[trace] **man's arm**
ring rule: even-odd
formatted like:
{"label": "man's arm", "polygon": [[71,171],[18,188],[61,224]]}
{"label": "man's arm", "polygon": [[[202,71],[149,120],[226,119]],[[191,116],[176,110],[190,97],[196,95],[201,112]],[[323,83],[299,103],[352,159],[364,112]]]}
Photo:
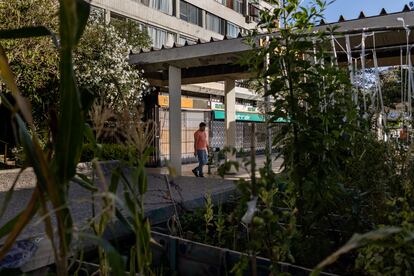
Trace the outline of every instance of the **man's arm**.
{"label": "man's arm", "polygon": [[208,136],[206,132],[205,136],[206,134],[206,145],[208,151],[209,145]]}
{"label": "man's arm", "polygon": [[196,148],[198,136],[196,131],[194,134],[194,156],[197,156],[197,149]]}

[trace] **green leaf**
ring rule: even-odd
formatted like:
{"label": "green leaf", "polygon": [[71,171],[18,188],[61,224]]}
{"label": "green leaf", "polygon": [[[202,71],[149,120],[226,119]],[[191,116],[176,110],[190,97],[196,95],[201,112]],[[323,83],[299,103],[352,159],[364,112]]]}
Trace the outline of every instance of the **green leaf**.
{"label": "green leaf", "polygon": [[139,175],[138,180],[138,184],[139,192],[142,196],[147,190],[147,178],[144,166],[140,163],[138,169]]}
{"label": "green leaf", "polygon": [[12,93],[14,98],[21,113],[28,124],[34,129],[33,125],[33,121],[28,103],[25,100],[21,95],[19,90],[15,81],[14,75],[10,68],[6,54],[2,46],[0,44],[0,76]]}
{"label": "green leaf", "polygon": [[8,235],[6,239],[3,243],[0,250],[0,260],[4,258],[5,254],[9,251],[19,235],[30,221],[38,209],[39,207],[39,202],[38,198],[39,196],[39,192],[37,188],[32,194],[32,196],[29,202],[24,211],[23,211],[18,215],[7,223],[2,227],[0,229],[0,236]]}
{"label": "green leaf", "polygon": [[81,105],[80,96],[79,92],[75,83],[75,78],[73,69],[72,52],[73,48],[76,44],[85,26],[89,11],[89,4],[81,0],[75,1],[61,0],[60,9],[60,18],[61,20],[60,31],[62,47],[61,51],[60,70],[61,81],[60,85],[61,107],[60,105],[59,128],[55,149],[55,167],[59,182],[64,184],[75,175],[76,169],[81,153],[83,140],[84,122],[84,117]]}
{"label": "green leaf", "polygon": [[97,142],[95,138],[95,136],[93,130],[90,126],[89,124],[85,124],[84,129],[84,134],[88,142],[92,144],[95,150],[96,147],[97,149]]}
{"label": "green leaf", "polygon": [[56,35],[51,31],[47,28],[42,26],[37,26],[35,27],[25,27],[17,29],[4,30],[0,30],[0,39],[14,39],[29,38],[47,36],[51,36],[52,39],[54,44],[58,49],[59,45]]}
{"label": "green leaf", "polygon": [[47,189],[46,184],[49,180],[47,174],[48,170],[46,161],[38,143],[35,143],[36,140],[32,139],[29,134],[25,124],[19,115],[16,115],[16,120],[18,127],[20,141],[23,146],[26,156],[28,163],[32,166],[36,174],[38,184],[41,190],[44,191]]}
{"label": "green leaf", "polygon": [[121,211],[117,208],[115,211],[115,215],[118,220],[126,227],[127,227],[130,232],[132,232],[134,231],[134,227],[127,218],[123,215]]}
{"label": "green leaf", "polygon": [[13,195],[15,186],[16,186],[17,182],[22,174],[26,168],[22,168],[19,172],[10,188],[7,192],[4,199],[3,203],[0,210],[0,220],[2,218]]}
{"label": "green leaf", "polygon": [[402,229],[397,227],[386,227],[363,234],[354,234],[350,240],[343,246],[326,258],[320,263],[318,265],[312,273],[311,275],[319,275],[320,271],[325,267],[333,263],[343,254],[347,253],[352,250],[366,245],[371,242],[375,242],[376,241],[381,240],[402,231]]}
{"label": "green leaf", "polygon": [[[124,197],[126,205],[128,209],[128,210],[132,216],[135,216],[136,212],[137,214],[137,209],[136,202],[131,198],[131,194],[129,194],[126,190],[124,193]],[[135,198],[134,196],[133,198]]]}
{"label": "green leaf", "polygon": [[97,192],[98,190],[98,189],[90,179],[86,176],[81,174],[77,174],[71,181],[72,181],[84,188],[92,192]]}
{"label": "green leaf", "polygon": [[87,2],[83,0],[76,0],[77,6],[76,4],[77,14],[77,26],[75,38],[75,45],[78,43],[85,29],[86,25],[88,21],[90,10],[90,4]]}
{"label": "green leaf", "polygon": [[91,90],[86,88],[80,87],[81,102],[81,106],[82,106],[84,112],[88,112],[91,108],[93,104],[96,97],[96,96]]}
{"label": "green leaf", "polygon": [[20,213],[3,225],[0,229],[0,239],[7,235],[12,229],[18,220],[19,220],[22,213],[21,211]]}
{"label": "green leaf", "polygon": [[109,242],[104,239],[94,235],[87,234],[81,233],[79,238],[84,238],[102,248],[106,252],[109,264],[110,264],[111,270],[111,275],[125,275],[125,266],[124,261],[122,257],[117,251]]}
{"label": "green leaf", "polygon": [[120,181],[120,174],[118,170],[114,170],[113,172],[112,170],[111,181],[109,188],[109,192],[114,193],[116,193],[119,181]]}

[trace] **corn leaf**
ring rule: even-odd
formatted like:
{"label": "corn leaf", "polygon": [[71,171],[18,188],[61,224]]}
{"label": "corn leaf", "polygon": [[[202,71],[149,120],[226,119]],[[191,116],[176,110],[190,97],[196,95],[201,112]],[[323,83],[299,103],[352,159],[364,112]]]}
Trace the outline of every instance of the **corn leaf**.
{"label": "corn leaf", "polygon": [[14,189],[21,175],[24,171],[27,168],[22,168],[19,172],[14,181],[12,185],[6,194],[2,205],[0,211],[0,219],[2,218],[12,197],[14,192]]}
{"label": "corn leaf", "polygon": [[36,37],[51,36],[52,39],[54,44],[59,49],[59,45],[58,40],[55,34],[47,28],[43,26],[36,26],[34,27],[25,27],[17,29],[1,30],[0,31],[0,39],[14,39],[31,38]]}
{"label": "corn leaf", "polygon": [[28,103],[25,100],[21,95],[15,81],[14,75],[11,70],[9,66],[7,57],[5,51],[0,43],[0,76],[12,93],[18,107],[24,118],[31,128],[34,130],[33,121]]}
{"label": "corn leaf", "polygon": [[89,4],[81,0],[75,1],[65,0],[61,0],[60,9],[60,24],[61,48],[60,73],[61,79],[60,88],[61,104],[59,118],[59,129],[55,146],[56,160],[55,166],[58,179],[58,182],[64,185],[76,174],[76,166],[79,160],[82,148],[84,127],[84,118],[81,105],[79,92],[76,85],[72,59],[72,51],[78,41],[79,37],[85,26],[89,13]]}
{"label": "corn leaf", "polygon": [[92,192],[98,192],[98,189],[90,179],[86,176],[81,174],[77,174],[71,181]]}
{"label": "corn leaf", "polygon": [[25,227],[30,221],[36,212],[39,206],[39,202],[38,199],[39,195],[39,191],[37,188],[32,194],[32,196],[25,210],[19,214],[16,218],[12,220],[0,229],[0,233],[6,234],[8,235],[0,250],[0,259],[3,259],[7,252],[9,251],[19,235]]}
{"label": "corn leaf", "polygon": [[386,238],[390,236],[398,233],[402,231],[402,229],[397,227],[386,227],[363,234],[354,234],[351,238],[347,243],[325,259],[320,263],[318,265],[312,273],[311,275],[319,275],[320,271],[327,266],[333,263],[342,255],[350,251],[376,241]]}
{"label": "corn leaf", "polygon": [[110,265],[111,269],[111,275],[125,275],[125,265],[122,257],[110,243],[104,239],[94,235],[86,234],[80,234],[80,238],[84,238],[102,248],[103,248],[107,255],[108,261]]}

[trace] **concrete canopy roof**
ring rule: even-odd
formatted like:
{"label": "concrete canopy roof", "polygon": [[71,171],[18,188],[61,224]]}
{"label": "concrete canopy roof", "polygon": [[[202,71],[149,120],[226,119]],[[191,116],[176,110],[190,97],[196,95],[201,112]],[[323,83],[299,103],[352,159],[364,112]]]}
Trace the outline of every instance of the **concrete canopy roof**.
{"label": "concrete canopy roof", "polygon": [[[171,48],[153,49],[149,51],[130,55],[130,64],[134,64],[143,69],[151,84],[161,86],[166,85],[168,81],[168,67],[171,65],[182,69],[182,84],[188,84],[219,81],[230,79],[245,79],[252,76],[247,67],[239,65],[238,61],[247,53],[252,50],[251,46],[247,45],[244,38],[240,36],[236,38],[224,38],[223,40],[206,42],[200,41],[192,45],[175,45]],[[336,47],[339,63],[347,63],[345,35],[349,35],[353,58],[359,57],[361,52],[362,33],[368,34],[375,33],[375,35],[366,38],[367,67],[373,66],[372,59],[372,52],[375,43],[379,66],[400,65],[400,51],[405,49],[407,44],[406,33],[399,18],[403,19],[406,25],[411,29],[414,25],[414,13],[406,5],[402,12],[388,14],[383,9],[378,16],[367,17],[361,12],[359,18],[351,20],[345,20],[342,15],[338,22],[328,24],[322,21],[314,30],[327,30],[334,26],[338,26],[334,33],[337,42]],[[414,37],[412,34],[409,38],[409,44],[414,44]],[[274,33],[269,35],[278,35]]]}
{"label": "concrete canopy roof", "polygon": [[165,84],[168,79],[168,67],[171,65],[182,69],[182,84],[189,84],[219,81],[230,78],[237,79],[244,79],[250,76],[247,69],[237,64],[237,63],[244,54],[251,51],[251,47],[245,43],[245,38],[240,37],[232,39],[226,39],[218,41],[204,42],[199,41],[196,45],[179,46],[135,54],[130,55],[130,63],[137,65],[145,71],[146,76],[152,84],[160,85]]}

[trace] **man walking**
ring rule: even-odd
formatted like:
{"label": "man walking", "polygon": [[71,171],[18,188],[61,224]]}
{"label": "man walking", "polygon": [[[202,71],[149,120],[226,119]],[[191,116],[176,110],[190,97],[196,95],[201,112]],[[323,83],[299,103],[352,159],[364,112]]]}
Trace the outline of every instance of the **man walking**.
{"label": "man walking", "polygon": [[207,135],[205,130],[206,128],[206,123],[202,122],[199,124],[199,128],[194,134],[194,156],[198,156],[199,166],[193,169],[192,171],[196,177],[204,177],[203,172],[203,166],[207,164],[208,160],[208,150],[207,152],[208,146]]}

